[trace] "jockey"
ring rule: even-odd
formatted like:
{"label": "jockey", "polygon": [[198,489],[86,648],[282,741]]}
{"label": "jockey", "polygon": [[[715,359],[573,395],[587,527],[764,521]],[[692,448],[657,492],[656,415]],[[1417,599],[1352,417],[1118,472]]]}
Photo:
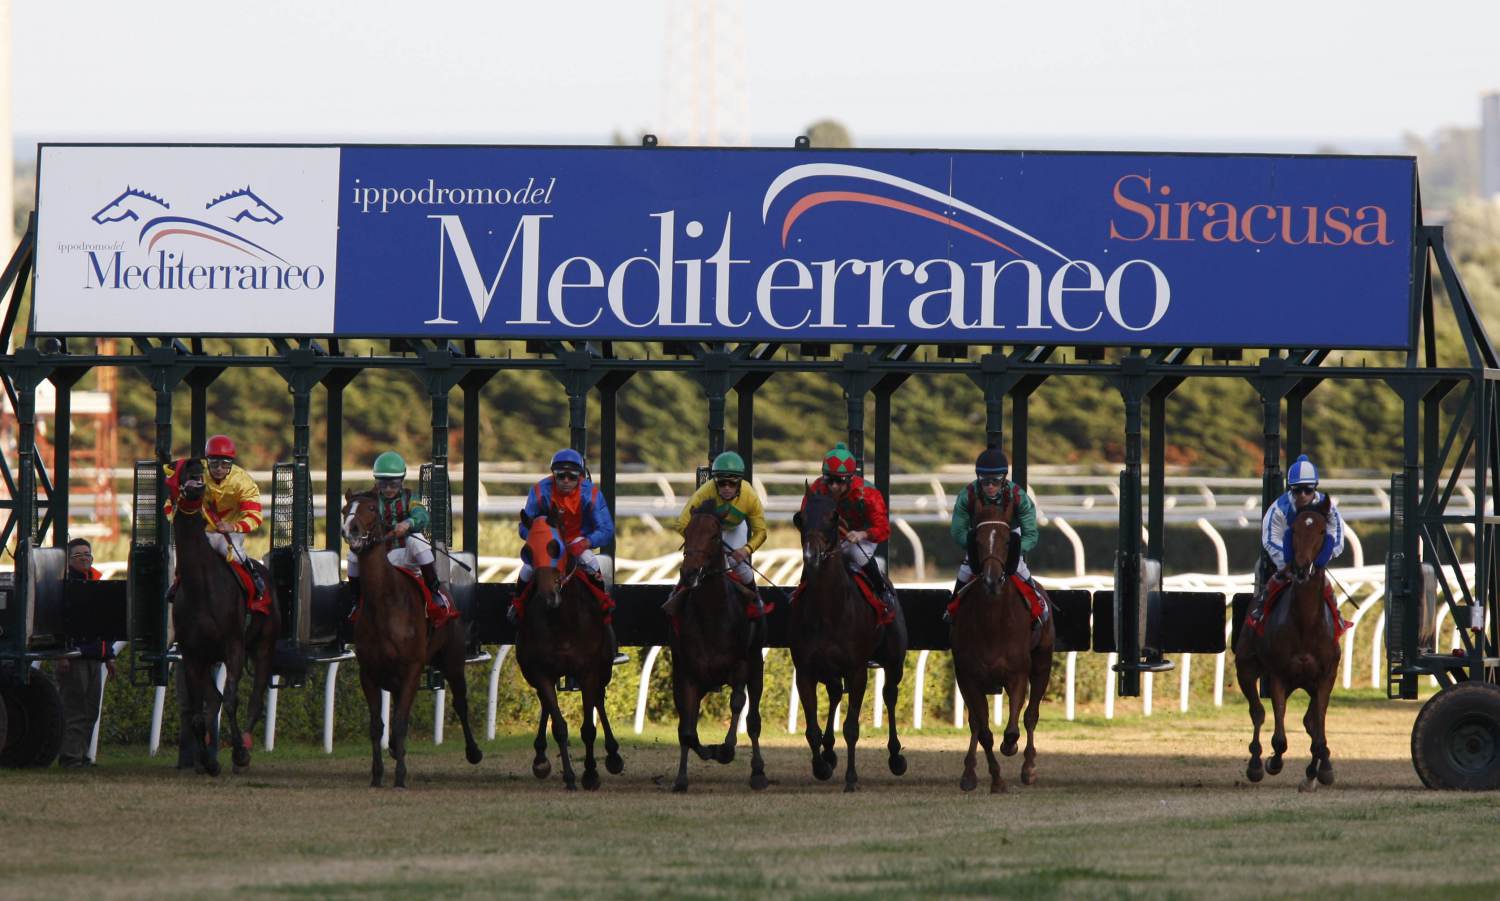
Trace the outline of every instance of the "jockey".
{"label": "jockey", "polygon": [[[1261,534],[1263,550],[1274,567],[1273,573],[1280,573],[1291,561],[1291,520],[1298,509],[1321,503],[1325,495],[1318,490],[1319,477],[1316,467],[1304,453],[1291,466],[1287,476],[1288,490],[1274,502],[1264,515]],[[1331,559],[1340,555],[1344,548],[1344,526],[1335,501],[1330,498],[1328,532],[1316,561],[1318,567],[1325,567]]]}
{"label": "jockey", "polygon": [[[434,602],[444,607],[450,606],[450,600],[442,590],[435,568],[435,560],[430,539],[424,536],[430,521],[429,513],[403,484],[408,471],[404,459],[395,451],[385,451],[375,458],[372,469],[381,522],[392,544],[386,556],[392,565],[405,569],[419,568],[425,584],[432,593]],[[358,557],[351,550],[346,557],[349,581],[355,600],[359,598],[360,586]]]}
{"label": "jockey", "polygon": [[[743,458],[736,452],[726,451],[715,457],[710,467],[710,479],[698,488],[684,507],[677,520],[677,531],[684,535],[696,508],[708,501],[713,501],[722,522],[722,538],[725,548],[725,565],[733,579],[755,596],[757,606],[763,611],[764,605],[754,588],[754,574],[748,561],[751,554],[763,544],[767,536],[763,504],[752,486],[744,483],[746,468]],[[669,616],[677,614],[679,599],[685,587],[680,581],[662,608]]]}
{"label": "jockey", "polygon": [[245,537],[263,524],[259,488],[249,474],[236,463],[236,447],[230,438],[222,434],[210,437],[205,446],[206,466],[203,512],[210,545],[224,558],[244,565],[253,579],[257,595],[264,593],[265,587],[258,568],[249,565],[244,550]]}
{"label": "jockey", "polygon": [[877,596],[881,597],[890,613],[896,610],[894,590],[884,577],[875,556],[877,545],[888,540],[890,532],[885,500],[877,489],[865,483],[856,472],[856,461],[844,443],[840,441],[824,458],[821,477],[814,481],[808,489],[809,493],[829,495],[836,501],[841,526],[847,529],[843,536],[842,548],[845,559],[853,569],[863,572]]}
{"label": "jockey", "polygon": [[950,528],[952,538],[965,552],[954,588],[955,595],[974,578],[971,544],[973,536],[972,514],[981,496],[988,503],[1001,503],[1008,494],[1014,503],[1013,520],[1016,527],[1011,534],[1011,548],[1006,559],[1014,560],[1015,572],[1034,586],[1024,555],[1034,548],[1039,538],[1034,503],[1028,494],[1008,479],[1009,463],[1004,451],[991,445],[979,455],[975,465],[976,479],[960,492],[954,507]]}
{"label": "jockey", "polygon": [[[528,536],[533,518],[544,515],[562,538],[567,554],[586,570],[597,584],[603,581],[600,563],[592,549],[612,543],[615,531],[612,516],[598,488],[586,474],[584,460],[577,450],[565,448],[555,453],[550,463],[551,475],[542,479],[528,493],[521,517],[518,531],[523,543]],[[534,570],[530,563],[524,563],[518,575],[518,583],[523,587],[531,580]],[[610,646],[618,648],[612,624],[606,624]],[[616,664],[629,659],[617,652],[614,656]]]}

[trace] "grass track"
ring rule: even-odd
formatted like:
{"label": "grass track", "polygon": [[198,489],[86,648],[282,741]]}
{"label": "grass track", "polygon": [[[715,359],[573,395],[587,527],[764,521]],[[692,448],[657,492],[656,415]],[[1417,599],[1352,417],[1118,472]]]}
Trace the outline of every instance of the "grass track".
{"label": "grass track", "polygon": [[347,742],[332,759],[307,746],[258,755],[252,773],[215,780],[173,772],[168,761],[106,747],[102,766],[88,773],[0,771],[0,897],[200,896],[229,890],[259,897],[440,897],[557,892],[636,898],[671,896],[874,896],[894,893],[1021,897],[1259,897],[1267,894],[1340,897],[1491,897],[1499,894],[1500,797],[1431,793],[1420,788],[1407,757],[1410,724],[1418,706],[1347,693],[1336,696],[1328,727],[1339,784],[1307,796],[1294,790],[1307,756],[1299,709],[1290,715],[1287,771],[1252,788],[1243,779],[1248,720],[1241,709],[1061,723],[1058,711],[1045,709],[1038,739],[1040,786],[1018,785],[1019,757],[1001,760],[1009,794],[962,794],[956,789],[967,734],[929,732],[907,739],[911,771],[899,780],[885,768],[883,744],[866,727],[860,758],[863,792],[843,795],[840,775],[827,785],[812,781],[802,740],[768,729],[769,791],[753,795],[748,788],[748,746],[730,767],[692,761],[689,795],[668,793],[676,762],[675,734],[662,729],[626,743],[626,771],[596,793],[564,793],[556,776],[542,784],[531,778],[529,737],[509,736],[489,745],[479,768],[464,764],[459,743],[414,748],[411,791],[369,790],[367,751]]}

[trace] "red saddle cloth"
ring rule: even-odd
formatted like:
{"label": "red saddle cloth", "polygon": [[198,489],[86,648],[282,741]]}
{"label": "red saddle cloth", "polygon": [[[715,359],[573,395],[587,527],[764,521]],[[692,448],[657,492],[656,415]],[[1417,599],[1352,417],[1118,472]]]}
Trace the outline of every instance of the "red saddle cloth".
{"label": "red saddle cloth", "polygon": [[422,590],[427,618],[434,628],[439,628],[445,625],[449,620],[458,618],[460,614],[456,606],[446,594],[442,595],[447,604],[439,603],[433,592],[425,583],[419,572],[397,567],[398,571],[413,581]]}
{"label": "red saddle cloth", "polygon": [[[615,607],[615,603],[604,587],[598,583],[585,571],[580,571],[576,578],[585,585],[598,602],[606,624],[612,623],[612,612]],[[526,603],[534,592],[535,578],[522,586],[513,599],[511,605],[516,612],[517,620],[524,620],[526,613]]]}
{"label": "red saddle cloth", "polygon": [[239,582],[247,599],[246,603],[248,612],[269,615],[271,610],[271,600],[268,582],[266,591],[257,593],[254,586],[254,581],[247,567],[236,561],[226,561]]}
{"label": "red saddle cloth", "polygon": [[[850,574],[853,582],[859,589],[861,594],[874,611],[878,625],[888,625],[894,622],[894,611],[887,608],[884,602],[874,591],[863,573],[851,570]],[[805,586],[805,582],[799,584],[791,594],[790,600],[793,605],[797,602]]]}
{"label": "red saddle cloth", "polygon": [[[1047,612],[1047,603],[1042,593],[1017,573],[1012,573],[1010,579],[1023,599],[1028,605],[1033,623],[1044,620]],[[956,614],[961,605],[963,594],[959,593],[947,606],[947,611],[951,619]]]}
{"label": "red saddle cloth", "polygon": [[[1253,605],[1247,615],[1245,625],[1253,629],[1256,635],[1263,635],[1278,600],[1285,594],[1285,589],[1293,583],[1278,572],[1265,585],[1265,601],[1259,605]],[[1339,638],[1354,624],[1341,616],[1333,591],[1331,582],[1325,578],[1323,595],[1329,614],[1335,640]]]}

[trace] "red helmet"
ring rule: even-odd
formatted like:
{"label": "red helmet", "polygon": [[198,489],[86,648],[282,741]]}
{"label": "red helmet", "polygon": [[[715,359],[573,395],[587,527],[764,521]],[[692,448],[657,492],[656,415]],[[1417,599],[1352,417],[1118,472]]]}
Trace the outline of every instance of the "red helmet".
{"label": "red helmet", "polygon": [[236,449],[232,440],[228,436],[220,434],[211,437],[207,440],[205,454],[209,457],[223,457],[231,459],[236,458]]}

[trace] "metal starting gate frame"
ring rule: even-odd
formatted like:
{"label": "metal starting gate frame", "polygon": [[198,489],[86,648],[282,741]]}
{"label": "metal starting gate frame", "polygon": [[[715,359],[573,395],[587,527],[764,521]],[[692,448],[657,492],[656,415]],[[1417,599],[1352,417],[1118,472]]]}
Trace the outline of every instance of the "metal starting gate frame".
{"label": "metal starting gate frame", "polygon": [[[1500,617],[1493,615],[1500,571],[1493,497],[1500,477],[1500,361],[1463,287],[1438,227],[1419,227],[1409,316],[1417,344],[1394,366],[1327,366],[1333,350],[1310,346],[1272,348],[1252,365],[1236,349],[1216,348],[1195,362],[1194,347],[1146,349],[1023,345],[852,345],[836,353],[830,344],[660,342],[632,357],[611,341],[528,341],[522,358],[500,341],[393,339],[383,355],[350,356],[335,337],[265,337],[274,352],[264,356],[206,354],[202,338],[141,334],[115,354],[99,354],[85,338],[25,337],[0,359],[0,377],[19,424],[14,458],[0,458],[7,514],[0,540],[16,561],[13,580],[0,594],[0,660],[13,683],[28,679],[27,660],[62,655],[78,636],[129,638],[150,681],[165,684],[170,633],[167,606],[169,523],[159,512],[165,462],[179,452],[202,454],[208,430],[207,396],[216,378],[233,367],[273,368],[292,396],[292,459],[274,471],[271,561],[287,621],[277,671],[296,678],[310,664],[347,655],[330,618],[337,615],[339,520],[328,515],[321,550],[314,547],[311,481],[311,397],[321,387],[327,404],[327,511],[342,507],[343,390],[363,370],[405,371],[422,382],[430,402],[432,444],[422,486],[433,501],[434,531],[445,545],[453,538],[447,487],[451,394],[459,389],[465,423],[480,420],[480,391],[493,377],[510,371],[541,370],[556,378],[567,397],[570,445],[590,454],[587,406],[591,392],[600,398],[599,485],[612,509],[616,498],[617,395],[637,371],[679,372],[697,381],[707,407],[706,459],[726,449],[726,398],[738,396],[738,451],[754,467],[755,392],[776,372],[820,372],[844,389],[849,447],[882,492],[890,491],[892,403],[911,376],[941,374],[970,379],[982,391],[988,442],[1010,446],[1014,480],[1027,483],[1028,399],[1046,380],[1084,375],[1109,380],[1122,398],[1124,447],[1114,591],[1058,593],[1059,648],[1116,652],[1119,695],[1139,695],[1142,673],[1171,669],[1168,652],[1217,652],[1224,648],[1222,596],[1161,591],[1167,401],[1186,378],[1243,379],[1257,392],[1263,409],[1263,507],[1284,490],[1283,463],[1302,452],[1305,398],[1328,378],[1375,381],[1392,389],[1403,403],[1403,465],[1393,476],[1388,606],[1388,694],[1415,699],[1420,676],[1435,676],[1448,694],[1462,682],[1500,682]],[[155,390],[155,459],[137,467],[129,584],[57,583],[57,556],[68,540],[69,389],[90,370],[108,365],[133,370]],[[617,586],[617,634],[626,645],[664,645],[666,624],[656,610],[668,586]],[[513,587],[463,580],[462,605],[476,643],[508,643],[514,633],[502,615]],[[0,279],[0,342],[11,348],[34,269],[35,217]],[[947,633],[939,618],[948,592],[902,590],[914,648],[947,648]],[[55,467],[49,472],[36,452],[36,388],[46,379],[56,386]],[[1466,359],[1454,366],[1439,361],[1437,282],[1463,342]],[[1446,604],[1461,628],[1462,653],[1439,654],[1431,639],[1435,602]],[[1473,528],[1473,581],[1465,580],[1451,529]],[[186,447],[174,435],[173,399],[185,385],[191,401]],[[1448,511],[1457,485],[1466,483],[1477,500],[1472,514]],[[478,548],[479,517],[467,515],[460,536],[470,560]],[[778,609],[771,620],[771,644],[785,646],[788,610]],[[479,459],[479,429],[463,430],[464,462]],[[462,483],[464,510],[479,510],[479,479]],[[874,395],[874,428],[865,419],[865,402]]]}

